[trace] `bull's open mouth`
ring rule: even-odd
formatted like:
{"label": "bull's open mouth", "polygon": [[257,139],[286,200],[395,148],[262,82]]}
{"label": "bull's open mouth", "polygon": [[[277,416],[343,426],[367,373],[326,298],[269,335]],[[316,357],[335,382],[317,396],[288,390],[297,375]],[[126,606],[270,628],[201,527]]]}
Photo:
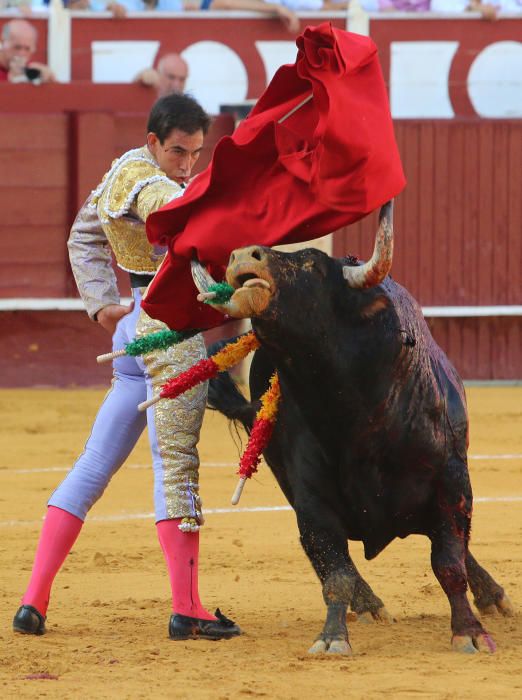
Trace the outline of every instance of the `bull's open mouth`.
{"label": "bull's open mouth", "polygon": [[256,288],[254,287],[264,288],[270,290],[270,283],[266,280],[260,277],[253,272],[243,272],[233,276],[231,282],[236,290],[243,288]]}
{"label": "bull's open mouth", "polygon": [[233,287],[234,291],[227,308],[229,315],[239,318],[258,316],[266,310],[276,286],[266,265],[253,263],[249,261],[229,265],[226,277],[229,284]]}
{"label": "bull's open mouth", "polygon": [[238,288],[241,287],[251,288],[254,287],[262,287],[270,290],[270,284],[266,280],[259,277],[252,273],[245,273],[240,275],[235,278],[238,284]]}

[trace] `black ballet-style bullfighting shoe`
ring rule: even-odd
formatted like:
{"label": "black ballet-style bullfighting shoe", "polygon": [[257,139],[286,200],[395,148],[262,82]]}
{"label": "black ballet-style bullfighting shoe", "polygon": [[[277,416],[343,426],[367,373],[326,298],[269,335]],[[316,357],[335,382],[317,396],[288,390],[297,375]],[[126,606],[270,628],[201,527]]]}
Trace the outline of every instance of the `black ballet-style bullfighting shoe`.
{"label": "black ballet-style bullfighting shoe", "polygon": [[169,637],[174,640],[204,639],[211,640],[229,639],[240,635],[241,631],[238,625],[223,615],[218,608],[214,613],[217,620],[209,620],[190,617],[175,613],[171,615],[169,626]]}
{"label": "black ballet-style bullfighting shoe", "polygon": [[42,635],[46,633],[45,622],[46,618],[42,616],[38,610],[32,606],[28,605],[22,605],[15,614],[13,621],[13,631],[24,634]]}

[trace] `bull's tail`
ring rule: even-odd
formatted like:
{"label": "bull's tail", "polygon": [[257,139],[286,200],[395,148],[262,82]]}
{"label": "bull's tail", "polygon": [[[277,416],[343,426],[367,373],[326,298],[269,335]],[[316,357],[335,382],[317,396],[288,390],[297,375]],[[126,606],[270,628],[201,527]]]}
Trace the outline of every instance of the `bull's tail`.
{"label": "bull's tail", "polygon": [[[208,404],[210,408],[218,411],[234,422],[240,422],[244,427],[248,433],[250,433],[254,420],[258,405],[251,403],[245,398],[228,372],[222,372],[209,381]],[[208,351],[210,356],[221,349],[227,344],[237,339],[234,338],[227,341],[221,341],[212,345]]]}

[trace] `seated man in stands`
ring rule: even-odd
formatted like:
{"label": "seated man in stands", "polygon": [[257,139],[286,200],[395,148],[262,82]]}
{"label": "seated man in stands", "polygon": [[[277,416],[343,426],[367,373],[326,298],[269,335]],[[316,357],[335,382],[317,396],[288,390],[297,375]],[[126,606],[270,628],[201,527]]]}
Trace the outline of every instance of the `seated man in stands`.
{"label": "seated man in stands", "polygon": [[24,19],[13,19],[3,25],[1,32],[0,65],[0,82],[7,81],[15,83],[28,82],[35,84],[52,82],[56,79],[48,66],[29,60],[36,50],[37,42],[37,29]]}
{"label": "seated man in stands", "polygon": [[169,94],[184,92],[189,68],[187,63],[178,53],[170,53],[164,55],[159,61],[156,68],[149,68],[142,71],[135,77],[133,82],[137,82],[149,87],[154,87],[157,91],[157,96],[162,97]]}

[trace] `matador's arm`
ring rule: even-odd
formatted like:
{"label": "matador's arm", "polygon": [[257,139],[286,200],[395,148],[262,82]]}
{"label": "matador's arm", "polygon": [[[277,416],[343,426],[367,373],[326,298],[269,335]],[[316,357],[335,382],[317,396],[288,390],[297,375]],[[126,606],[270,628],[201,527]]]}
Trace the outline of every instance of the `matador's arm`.
{"label": "matador's arm", "polygon": [[172,200],[182,195],[184,191],[182,187],[175,182],[165,177],[148,184],[143,187],[137,195],[131,208],[140,219],[145,222],[149,214],[157,210]]}
{"label": "matador's arm", "polygon": [[111,304],[120,304],[120,299],[115,274],[112,267],[112,259],[111,250],[95,207],[90,206],[90,196],[79,212],[72,226],[68,242],[69,256],[72,269],[80,295],[90,318],[94,321],[98,311]]}

